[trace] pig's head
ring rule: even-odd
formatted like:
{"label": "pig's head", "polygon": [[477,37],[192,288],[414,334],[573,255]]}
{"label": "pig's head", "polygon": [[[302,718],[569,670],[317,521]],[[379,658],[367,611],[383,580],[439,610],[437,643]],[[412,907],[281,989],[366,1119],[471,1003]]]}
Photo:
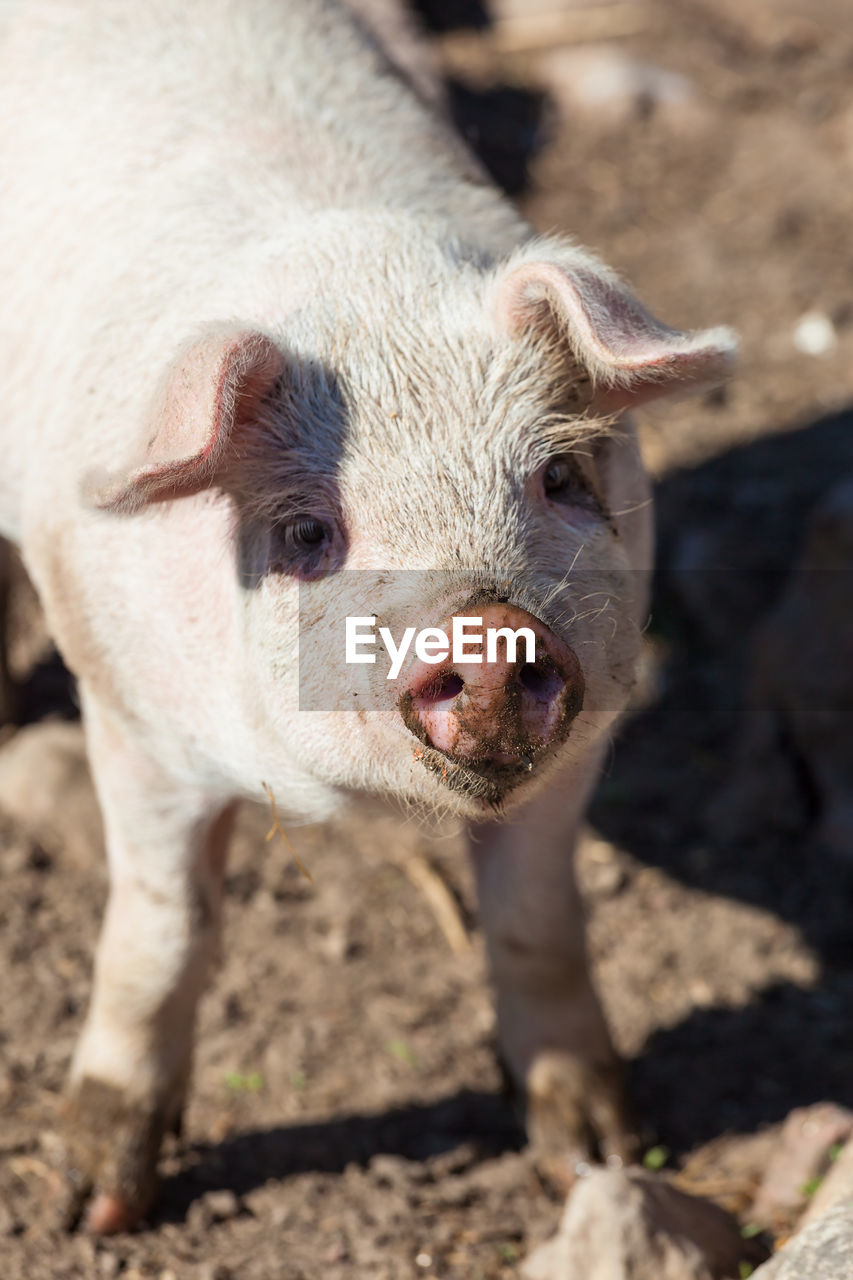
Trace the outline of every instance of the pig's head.
{"label": "pig's head", "polygon": [[[653,397],[720,380],[731,362],[735,342],[727,330],[680,334],[655,321],[615,277],[590,256],[558,242],[540,239],[500,266],[423,243],[400,247],[397,258],[353,272],[349,290],[317,297],[275,327],[210,330],[183,354],[170,375],[144,462],[98,487],[100,506],[132,513],[165,501],[180,507],[202,492],[220,494],[223,542],[210,553],[232,579],[239,713],[252,730],[231,736],[242,752],[229,763],[238,785],[253,790],[296,769],[335,793],[355,789],[386,793],[423,806],[477,816],[526,797],[555,767],[581,757],[626,705],[639,644],[651,551],[648,491],[632,426],[622,411]],[[478,619],[495,644],[468,644],[469,663],[443,649],[435,632],[411,638],[391,680],[386,665],[348,665],[345,660],[345,617],[370,617],[400,644],[408,627],[452,630],[452,618]],[[520,633],[514,651],[501,628]]]}

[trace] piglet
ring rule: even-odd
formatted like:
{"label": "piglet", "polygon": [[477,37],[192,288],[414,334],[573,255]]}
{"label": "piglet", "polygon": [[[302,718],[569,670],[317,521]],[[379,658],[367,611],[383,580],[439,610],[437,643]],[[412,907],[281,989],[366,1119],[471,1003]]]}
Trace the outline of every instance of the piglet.
{"label": "piglet", "polygon": [[[614,1051],[588,972],[571,849],[613,727],[629,696],[645,613],[651,550],[649,491],[627,409],[654,397],[719,381],[730,365],[734,338],[725,328],[683,335],[656,321],[597,257],[562,238],[537,237],[348,11],[331,0],[63,0],[25,0],[0,18],[0,276],[1,532],[20,547],[60,651],[76,678],[108,847],[111,885],[89,1012],[72,1064],[68,1093],[68,1169],[95,1232],[128,1229],[152,1206],[161,1138],[178,1121],[188,1089],[196,1007],[216,950],[227,845],[236,803],[273,792],[285,823],[323,820],[367,792],[466,823],[497,1000],[502,1057],[526,1100],[531,1139],[554,1160],[628,1156],[631,1146]],[[397,676],[343,661],[346,616],[370,616],[389,629],[416,611],[419,631],[479,618],[483,631],[531,631],[533,650],[500,637],[490,658],[483,638],[477,664],[410,650]]]}

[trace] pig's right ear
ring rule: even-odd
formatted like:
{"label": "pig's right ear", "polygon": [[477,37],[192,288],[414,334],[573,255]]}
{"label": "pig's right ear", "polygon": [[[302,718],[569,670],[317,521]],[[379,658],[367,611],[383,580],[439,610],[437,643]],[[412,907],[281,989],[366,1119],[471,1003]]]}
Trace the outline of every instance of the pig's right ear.
{"label": "pig's right ear", "polygon": [[208,486],[224,458],[236,427],[250,420],[282,374],[285,358],[272,341],[263,334],[232,329],[211,330],[184,350],[169,370],[149,416],[150,430],[143,457],[119,472],[86,477],[83,496],[90,505],[113,512],[131,513],[150,503],[198,492]]}
{"label": "pig's right ear", "polygon": [[536,330],[560,337],[592,379],[592,411],[608,415],[674,392],[712,386],[724,380],[732,370],[737,347],[736,335],[725,327],[686,333],[669,328],[652,316],[614,274],[583,251],[552,246],[547,240],[536,245],[543,253],[543,259],[510,264],[496,279],[493,301],[499,326],[517,337]]}

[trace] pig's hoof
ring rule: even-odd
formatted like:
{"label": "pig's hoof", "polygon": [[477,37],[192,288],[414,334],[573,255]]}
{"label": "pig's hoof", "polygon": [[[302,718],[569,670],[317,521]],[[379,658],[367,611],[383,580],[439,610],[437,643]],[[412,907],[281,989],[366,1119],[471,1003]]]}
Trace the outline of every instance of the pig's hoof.
{"label": "pig's hoof", "polygon": [[139,1207],[131,1204],[114,1194],[98,1192],[92,1200],[85,1217],[86,1226],[96,1234],[110,1235],[131,1230],[140,1219]]}
{"label": "pig's hoof", "polygon": [[87,1077],[76,1086],[66,1104],[64,1143],[64,1171],[67,1192],[59,1214],[66,1229],[72,1230],[81,1225],[98,1234],[113,1234],[133,1229],[144,1216],[154,1199],[157,1184],[156,1163],[168,1119],[162,1107],[148,1108],[139,1103],[131,1104],[120,1090],[102,1081]]}
{"label": "pig's hoof", "polygon": [[621,1064],[617,1061],[604,1065],[592,1064],[570,1053],[550,1051],[538,1056],[528,1073],[526,1081],[526,1120],[528,1137],[540,1172],[561,1191],[566,1191],[591,1163],[628,1164],[636,1157],[639,1143],[631,1121],[623,1089]]}

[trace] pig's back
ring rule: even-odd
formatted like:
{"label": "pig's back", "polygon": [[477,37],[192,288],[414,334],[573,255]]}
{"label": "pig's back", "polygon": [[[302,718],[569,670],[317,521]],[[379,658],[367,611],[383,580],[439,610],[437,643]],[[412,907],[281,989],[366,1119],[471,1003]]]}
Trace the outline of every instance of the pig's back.
{"label": "pig's back", "polygon": [[460,179],[480,187],[479,175],[461,148],[451,144],[448,132],[408,89],[340,0],[142,0],[132,5],[117,5],[114,0],[0,0],[4,104],[16,130],[29,122],[28,141],[49,158],[57,174],[85,157],[92,166],[85,179],[146,181],[175,162],[180,173],[214,156],[220,164],[253,158],[278,169],[274,191],[253,190],[250,205],[258,224],[271,212],[280,217],[278,198],[284,192],[305,207],[366,202],[444,212],[457,204]]}
{"label": "pig's back", "polygon": [[[127,454],[124,433],[168,354],[194,324],[233,313],[251,320],[253,281],[278,245],[284,259],[292,236],[305,243],[306,228],[331,209],[358,217],[373,210],[447,223],[458,234],[502,250],[518,238],[519,221],[432,116],[334,0],[143,0],[124,6],[112,0],[8,0],[0,5],[0,175],[0,443],[12,463],[0,477],[0,531],[16,535],[21,493],[49,447],[59,448],[58,464],[75,473],[88,458],[103,464]],[[269,293],[257,306],[257,320],[271,324]],[[279,281],[287,309],[287,270]],[[90,395],[91,413],[82,408],[82,395]]]}

